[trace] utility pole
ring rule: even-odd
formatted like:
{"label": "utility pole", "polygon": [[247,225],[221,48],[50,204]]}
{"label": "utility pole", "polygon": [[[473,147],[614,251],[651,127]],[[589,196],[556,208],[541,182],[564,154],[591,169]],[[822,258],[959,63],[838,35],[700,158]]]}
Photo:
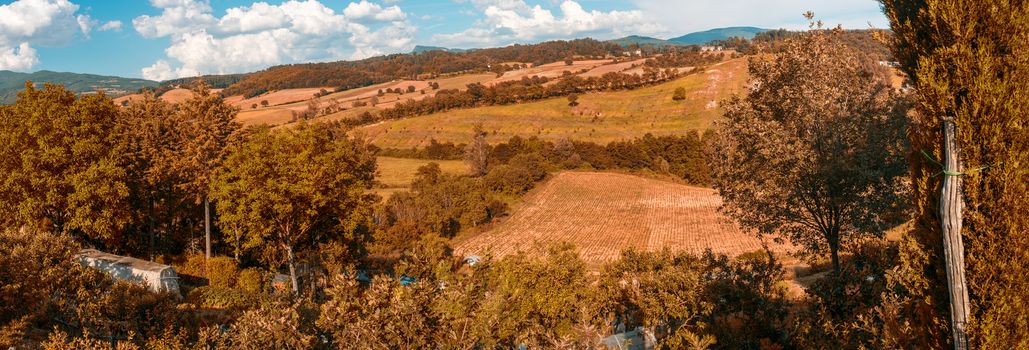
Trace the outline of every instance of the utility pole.
{"label": "utility pole", "polygon": [[944,117],[943,122],[943,181],[939,206],[948,286],[950,303],[951,324],[953,336],[954,349],[959,350],[969,349],[967,333],[965,329],[969,313],[969,302],[965,276],[965,269],[962,238],[961,234],[963,202],[961,165],[959,160],[960,148],[956,139],[956,127],[953,117]]}

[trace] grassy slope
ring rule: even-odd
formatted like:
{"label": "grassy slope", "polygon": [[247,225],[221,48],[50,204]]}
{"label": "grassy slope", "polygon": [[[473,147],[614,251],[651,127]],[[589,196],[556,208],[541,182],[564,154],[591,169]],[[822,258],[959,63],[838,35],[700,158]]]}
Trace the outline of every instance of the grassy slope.
{"label": "grassy slope", "polygon": [[[379,147],[407,148],[426,145],[432,137],[440,141],[469,142],[474,124],[481,123],[490,134],[490,142],[504,141],[515,135],[540,137],[553,140],[568,138],[602,143],[641,136],[647,133],[660,134],[677,134],[692,130],[706,130],[721,113],[717,102],[741,90],[747,78],[745,57],[709,67],[706,72],[687,76],[678,80],[637,90],[581,94],[578,107],[570,107],[564,97],[520,104],[463,109],[380,123],[360,128]],[[678,86],[687,89],[687,100],[674,102],[670,96]]]}

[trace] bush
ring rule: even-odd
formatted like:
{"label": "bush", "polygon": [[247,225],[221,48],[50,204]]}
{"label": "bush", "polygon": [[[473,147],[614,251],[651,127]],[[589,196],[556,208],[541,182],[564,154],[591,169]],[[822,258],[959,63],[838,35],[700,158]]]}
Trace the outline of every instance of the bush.
{"label": "bush", "polygon": [[676,101],[678,101],[685,100],[686,96],[686,91],[683,87],[679,87],[674,90],[672,99]]}
{"label": "bush", "polygon": [[201,254],[186,255],[186,260],[180,266],[176,266],[176,271],[179,276],[184,275],[198,277],[205,277],[205,256]]}
{"label": "bush", "polygon": [[230,288],[206,286],[197,288],[191,291],[186,298],[186,302],[201,307],[225,308],[235,310],[246,310],[257,309],[274,301],[272,297],[266,294],[253,294],[242,290]]}
{"label": "bush", "polygon": [[264,276],[260,270],[255,268],[246,268],[239,272],[236,282],[236,288],[249,293],[262,293],[265,289]]}
{"label": "bush", "polygon": [[509,164],[498,166],[492,169],[485,177],[485,183],[488,188],[497,192],[509,194],[519,194],[527,191],[546,176],[547,170],[544,164],[544,160],[537,154],[519,154],[511,159]]}
{"label": "bush", "polygon": [[227,257],[213,257],[207,261],[206,277],[207,277],[209,286],[229,288],[235,286],[239,270],[234,259]]}

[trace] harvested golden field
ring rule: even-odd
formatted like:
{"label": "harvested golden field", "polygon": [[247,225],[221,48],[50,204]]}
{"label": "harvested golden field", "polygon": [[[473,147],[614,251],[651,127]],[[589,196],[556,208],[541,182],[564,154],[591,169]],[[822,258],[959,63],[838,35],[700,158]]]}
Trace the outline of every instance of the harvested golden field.
{"label": "harvested golden field", "polygon": [[622,72],[634,67],[635,66],[642,66],[647,59],[640,59],[636,60],[622,62],[606,64],[594,68],[585,73],[579,75],[581,76],[586,77],[599,77],[611,72]]}
{"label": "harvested golden field", "polygon": [[[622,174],[591,172],[563,172],[556,175],[531,193],[514,209],[513,214],[488,231],[456,239],[454,243],[456,255],[482,255],[490,253],[498,257],[521,251],[532,252],[537,246],[565,242],[576,244],[584,260],[594,266],[617,259],[622,251],[629,248],[648,251],[658,251],[665,248],[699,254],[710,248],[715,253],[736,255],[761,249],[761,241],[755,236],[744,232],[716,210],[722,201],[715,190]],[[794,246],[775,244],[767,239],[774,252],[793,252]]]}
{"label": "harvested golden field", "polygon": [[244,125],[259,125],[263,124],[268,125],[276,125],[288,123],[292,120],[293,114],[291,109],[285,108],[263,108],[265,109],[249,110],[243,110],[238,113],[236,117],[236,121]]}
{"label": "harvested golden field", "polygon": [[[169,103],[179,103],[191,97],[192,93],[190,90],[178,88],[170,90],[161,95],[159,98]],[[116,105],[121,105],[122,101],[127,101],[131,102],[142,98],[143,94],[129,94],[112,99]]]}
{"label": "harvested golden field", "polygon": [[[429,82],[436,82],[440,84],[440,89],[457,89],[464,90],[468,84],[484,82],[494,78],[495,73],[462,75],[422,81],[414,80],[401,80],[333,93],[321,98],[323,105],[336,101],[340,103],[348,109],[339,112],[319,117],[318,121],[332,121],[354,117],[366,111],[373,112],[383,108],[389,108],[402,101],[423,99],[434,95],[437,90],[429,88]],[[261,96],[242,101],[240,96],[232,96],[225,100],[242,108],[236,120],[247,125],[263,124],[272,125],[282,125],[290,122],[293,111],[304,111],[307,107],[308,100],[321,88],[317,89],[298,89],[282,90],[283,92],[291,90],[304,95],[292,96],[297,98],[286,103],[264,108],[251,109],[252,104],[261,100]],[[399,94],[395,93],[387,93],[377,97],[379,90],[394,89],[400,88],[406,90],[408,86],[414,86],[417,91],[425,91],[425,95],[419,92]],[[357,101],[362,101],[369,104],[365,107],[352,108],[352,104]],[[375,96],[379,103],[371,107],[371,100]]]}
{"label": "harvested golden field", "polygon": [[501,76],[484,84],[491,85],[507,81],[519,80],[525,77],[530,77],[535,76],[553,78],[562,76],[564,71],[568,71],[575,74],[581,70],[591,70],[595,68],[613,62],[610,60],[582,60],[578,61],[573,61],[571,65],[567,65],[562,61],[550,63],[532,67],[508,71]]}
{"label": "harvested golden field", "polygon": [[244,110],[249,109],[253,104],[257,104],[260,110],[262,101],[267,101],[269,106],[274,106],[308,100],[323,89],[330,91],[334,88],[331,87],[323,87],[319,88],[307,88],[287,89],[274,91],[262,94],[245,100],[242,95],[236,95],[225,98],[227,103],[243,108]]}
{"label": "harvested golden field", "polygon": [[[459,109],[428,115],[382,122],[360,128],[376,145],[386,148],[424,147],[434,138],[442,142],[466,143],[471,140],[474,124],[481,123],[490,134],[488,141],[492,143],[505,141],[515,135],[526,137],[535,136],[554,141],[564,138],[602,143],[639,137],[647,133],[658,135],[679,134],[692,130],[704,131],[722,114],[717,102],[743,90],[748,77],[746,57],[708,67],[703,73],[689,75],[676,80],[653,86],[634,90],[581,94],[578,100],[580,106],[570,107],[564,97],[510,105]],[[681,102],[672,100],[673,91],[679,87],[686,88],[687,98]]]}
{"label": "harvested golden field", "polygon": [[457,174],[463,174],[468,172],[468,166],[463,161],[457,160],[430,160],[388,157],[377,157],[378,170],[376,178],[377,184],[375,192],[387,199],[393,193],[409,189],[411,183],[414,179],[418,168],[433,162],[439,164],[441,169],[444,173]]}

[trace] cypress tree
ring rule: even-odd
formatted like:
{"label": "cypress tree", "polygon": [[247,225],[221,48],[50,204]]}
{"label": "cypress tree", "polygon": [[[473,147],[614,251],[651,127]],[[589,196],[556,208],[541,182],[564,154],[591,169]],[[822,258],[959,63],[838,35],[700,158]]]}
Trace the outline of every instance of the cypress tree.
{"label": "cypress tree", "polygon": [[1024,1],[932,0],[881,0],[895,35],[892,43],[894,55],[918,92],[917,108],[909,134],[912,143],[911,180],[914,188],[915,224],[902,243],[900,284],[909,301],[905,317],[916,330],[925,332],[922,346],[939,348],[950,342],[948,298],[938,204],[942,179],[941,167],[932,160],[942,157],[942,118],[954,117],[964,172],[964,226],[962,230],[972,319],[968,327],[972,348],[988,349],[1029,348],[1029,319],[1025,312],[1029,299],[1029,241],[1029,109],[1029,8]]}

